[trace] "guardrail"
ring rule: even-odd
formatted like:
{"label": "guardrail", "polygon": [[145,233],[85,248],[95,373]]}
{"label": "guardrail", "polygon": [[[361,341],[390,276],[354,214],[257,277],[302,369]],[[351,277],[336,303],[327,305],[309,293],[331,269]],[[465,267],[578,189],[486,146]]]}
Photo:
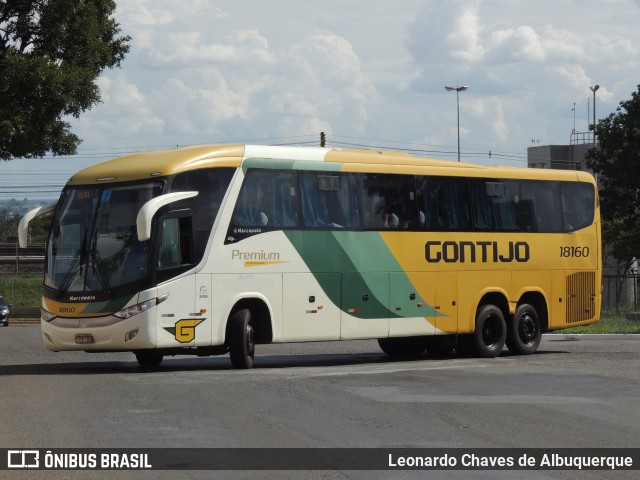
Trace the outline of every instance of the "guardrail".
{"label": "guardrail", "polygon": [[40,319],[40,307],[24,306],[12,306],[9,313],[10,321],[14,319]]}

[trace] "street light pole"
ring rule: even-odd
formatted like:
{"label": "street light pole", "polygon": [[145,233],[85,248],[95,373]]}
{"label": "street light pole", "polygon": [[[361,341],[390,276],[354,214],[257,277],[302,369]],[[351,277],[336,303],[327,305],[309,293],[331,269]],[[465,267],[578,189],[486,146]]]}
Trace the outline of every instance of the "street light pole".
{"label": "street light pole", "polygon": [[596,146],[596,92],[601,87],[597,84],[593,86],[590,86],[590,89],[593,93],[593,128],[594,130],[593,137],[594,149]]}
{"label": "street light pole", "polygon": [[453,87],[445,86],[446,91],[456,91],[457,113],[457,146],[458,162],[460,162],[460,123],[459,100],[459,92],[468,90],[469,86]]}

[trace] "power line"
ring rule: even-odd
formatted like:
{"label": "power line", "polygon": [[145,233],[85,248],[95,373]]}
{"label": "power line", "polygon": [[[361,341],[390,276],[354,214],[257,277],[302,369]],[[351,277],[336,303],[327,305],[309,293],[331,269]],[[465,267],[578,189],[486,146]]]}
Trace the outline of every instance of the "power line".
{"label": "power line", "polygon": [[[5,178],[20,182],[23,178],[30,181],[19,185],[9,185],[5,184],[0,186],[0,199],[12,195],[26,195],[40,197],[44,195],[59,194],[68,179],[80,169],[40,169],[33,171],[28,168],[28,161],[37,159],[22,159],[26,164],[24,169],[14,169],[0,174],[0,182]],[[457,151],[454,147],[384,139],[332,134],[326,135],[325,140],[329,147],[338,148],[393,150],[423,156],[432,156],[444,159],[454,159],[457,155]],[[125,146],[109,148],[89,148],[81,150],[75,155],[62,157],[49,155],[37,160],[69,159],[74,160],[96,160],[112,158],[153,149],[170,149],[180,145],[166,145]],[[230,140],[222,142],[211,142],[211,144],[248,144],[255,143],[279,146],[296,146],[319,145],[317,133],[316,134],[299,135]],[[478,149],[461,149],[461,158],[473,160],[484,160],[488,159],[501,161],[527,163],[526,155],[507,152],[476,150]],[[55,181],[59,179],[60,183],[44,183],[36,180],[44,178]],[[3,170],[0,162],[0,172]]]}

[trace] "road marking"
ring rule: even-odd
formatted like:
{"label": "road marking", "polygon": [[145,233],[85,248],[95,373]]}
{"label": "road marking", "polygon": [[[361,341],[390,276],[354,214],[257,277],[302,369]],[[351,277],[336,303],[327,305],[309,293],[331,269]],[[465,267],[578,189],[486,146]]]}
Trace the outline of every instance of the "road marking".
{"label": "road marking", "polygon": [[380,387],[347,387],[346,390],[356,395],[380,402],[391,403],[445,403],[492,404],[568,404],[572,405],[581,404],[590,404],[601,403],[593,399],[583,397],[567,396],[529,395],[467,395],[463,394],[435,395],[416,389],[401,388],[394,386],[382,386]]}

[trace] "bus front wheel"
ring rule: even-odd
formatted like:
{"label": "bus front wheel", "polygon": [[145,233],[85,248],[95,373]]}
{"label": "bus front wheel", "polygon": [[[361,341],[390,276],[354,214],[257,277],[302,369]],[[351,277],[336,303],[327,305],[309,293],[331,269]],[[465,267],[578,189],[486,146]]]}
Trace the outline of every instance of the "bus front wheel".
{"label": "bus front wheel", "polygon": [[481,307],[478,311],[476,316],[475,329],[471,339],[476,355],[483,358],[493,358],[498,356],[504,348],[507,333],[506,324],[502,310],[494,305],[489,304]]}
{"label": "bus front wheel", "polygon": [[506,341],[507,346],[512,353],[522,355],[528,355],[534,353],[539,346],[541,339],[541,332],[538,314],[536,308],[529,304],[520,304],[517,308],[512,320],[509,324]]}
{"label": "bus front wheel", "polygon": [[229,352],[232,365],[236,368],[241,369],[248,369],[253,368],[255,348],[255,332],[251,320],[251,315],[249,309],[241,309],[234,313],[229,320],[229,328],[228,332],[229,338]]}

